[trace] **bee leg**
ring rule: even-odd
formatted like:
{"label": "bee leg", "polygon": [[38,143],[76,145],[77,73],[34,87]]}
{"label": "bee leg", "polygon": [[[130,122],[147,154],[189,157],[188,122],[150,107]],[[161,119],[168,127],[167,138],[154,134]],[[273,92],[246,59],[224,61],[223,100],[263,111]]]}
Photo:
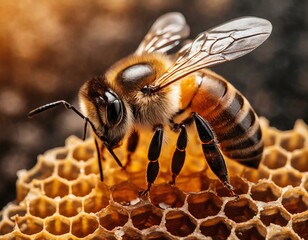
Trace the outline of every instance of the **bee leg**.
{"label": "bee leg", "polygon": [[101,160],[104,161],[107,159],[104,157],[105,148],[106,149],[104,145],[102,144],[101,143],[100,152]]}
{"label": "bee leg", "polygon": [[151,187],[155,180],[158,174],[159,170],[159,164],[158,159],[160,155],[162,145],[163,137],[163,125],[159,125],[155,127],[155,132],[150,144],[148,154],[148,159],[149,161],[147,169],[147,181],[148,185],[147,189],[139,193],[142,196],[149,192]]}
{"label": "bee leg", "polygon": [[131,156],[135,151],[137,147],[139,140],[139,134],[138,132],[134,130],[129,137],[127,145],[127,160],[124,166],[124,169],[126,169],[126,167],[130,165],[131,160]]}
{"label": "bee leg", "polygon": [[181,170],[184,164],[185,159],[186,155],[186,151],[185,151],[187,144],[188,138],[186,128],[184,124],[181,124],[180,127],[181,132],[180,133],[178,137],[177,143],[175,151],[173,155],[172,162],[172,182],[171,180],[170,184],[175,184],[176,177],[177,177]]}
{"label": "bee leg", "polygon": [[204,155],[209,166],[214,173],[220,180],[228,189],[233,196],[236,196],[230,183],[228,175],[228,171],[226,166],[225,161],[215,141],[213,131],[209,125],[201,116],[196,113],[193,113],[193,118],[194,118],[198,133],[200,139],[202,143],[202,147]]}
{"label": "bee leg", "polygon": [[101,153],[98,143],[95,137],[95,143],[97,154],[99,168],[100,176],[100,180],[103,181],[104,179],[102,164]]}

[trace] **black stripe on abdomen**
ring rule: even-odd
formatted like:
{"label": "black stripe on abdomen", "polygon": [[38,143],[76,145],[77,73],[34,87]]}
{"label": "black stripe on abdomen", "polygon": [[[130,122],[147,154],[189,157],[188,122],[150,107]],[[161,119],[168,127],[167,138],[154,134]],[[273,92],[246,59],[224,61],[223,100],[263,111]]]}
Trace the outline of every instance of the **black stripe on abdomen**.
{"label": "black stripe on abdomen", "polygon": [[256,115],[247,100],[237,91],[233,88],[231,84],[228,84],[227,90],[222,99],[216,99],[221,103],[213,109],[206,117],[213,128],[221,149],[226,156],[237,161],[246,166],[257,168],[261,159],[263,150],[262,132]]}
{"label": "black stripe on abdomen", "polygon": [[192,110],[198,112],[202,117],[208,121],[212,128],[220,148],[224,155],[241,163],[246,166],[257,168],[262,157],[263,147],[262,133],[257,116],[244,96],[239,92],[229,83],[218,76],[212,75],[210,73],[203,75],[203,82],[200,88],[200,94],[195,96],[192,106]]}

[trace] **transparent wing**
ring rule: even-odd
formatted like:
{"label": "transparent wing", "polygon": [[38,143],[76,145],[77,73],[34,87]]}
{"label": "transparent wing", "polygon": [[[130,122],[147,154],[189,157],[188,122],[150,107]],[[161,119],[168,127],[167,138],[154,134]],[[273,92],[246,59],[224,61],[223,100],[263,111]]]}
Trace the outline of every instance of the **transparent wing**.
{"label": "transparent wing", "polygon": [[193,42],[189,43],[182,48],[181,53],[172,66],[167,71],[167,72],[154,82],[154,86],[157,90],[176,81],[189,74],[205,67],[232,60],[242,56],[252,51],[264,42],[271,33],[272,27],[271,23],[267,20],[255,17],[245,17],[233,20],[226,23],[199,34]]}
{"label": "transparent wing", "polygon": [[165,52],[169,50],[179,44],[180,40],[188,36],[189,34],[189,28],[187,24],[183,15],[179,13],[175,12],[171,12],[161,16],[156,20],[147,34],[137,49],[135,53],[139,55],[145,52]]}

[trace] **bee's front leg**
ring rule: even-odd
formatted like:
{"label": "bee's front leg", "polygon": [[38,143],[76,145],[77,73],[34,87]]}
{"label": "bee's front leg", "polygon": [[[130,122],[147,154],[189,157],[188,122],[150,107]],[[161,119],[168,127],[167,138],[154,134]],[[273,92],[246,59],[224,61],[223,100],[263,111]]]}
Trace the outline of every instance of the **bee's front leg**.
{"label": "bee's front leg", "polygon": [[162,146],[163,136],[163,125],[159,125],[155,127],[155,132],[150,144],[148,154],[148,159],[149,161],[147,169],[147,181],[148,185],[147,189],[139,193],[142,196],[149,192],[152,185],[157,177],[159,170],[159,165],[158,158],[159,158]]}
{"label": "bee's front leg", "polygon": [[100,179],[103,183],[104,178],[102,164],[101,160],[102,161],[101,149],[99,147],[98,142],[96,138],[94,138],[96,150],[97,152],[97,156],[99,168],[100,175]]}
{"label": "bee's front leg", "polygon": [[131,161],[131,156],[136,150],[139,140],[139,134],[135,129],[130,135],[128,139],[127,146],[127,153],[126,162],[124,166],[124,170],[125,169],[130,165]]}

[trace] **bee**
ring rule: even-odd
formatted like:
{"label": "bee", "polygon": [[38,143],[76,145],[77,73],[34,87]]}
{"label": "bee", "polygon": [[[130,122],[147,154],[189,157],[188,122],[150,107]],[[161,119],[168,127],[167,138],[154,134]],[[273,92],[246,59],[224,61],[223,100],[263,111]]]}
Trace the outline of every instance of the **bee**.
{"label": "bee", "polygon": [[94,134],[101,180],[103,180],[102,158],[99,143],[110,152],[120,167],[125,168],[113,151],[121,142],[127,136],[129,157],[137,148],[140,130],[149,129],[153,130],[153,136],[148,149],[147,188],[141,194],[147,193],[153,184],[159,172],[159,159],[163,143],[164,128],[169,127],[173,131],[179,134],[171,162],[172,178],[170,182],[174,184],[184,164],[188,139],[187,127],[195,124],[206,161],[213,172],[230,192],[234,194],[233,189],[229,181],[228,172],[223,155],[238,162],[247,167],[258,168],[263,152],[263,139],[258,117],[246,98],[227,81],[222,77],[206,68],[211,66],[238,58],[254,50],[268,38],[272,29],[271,23],[267,20],[255,17],[244,17],[235,19],[201,33],[193,41],[186,41],[177,53],[172,55],[167,54],[189,35],[189,28],[182,14],[175,12],[171,12],[160,17],[156,20],[135,52],[129,56],[119,61],[109,68],[104,75],[92,78],[85,82],[79,91],[80,111],[68,102],[61,100],[47,104],[33,110],[29,113],[30,117],[51,108],[61,105],[72,110],[85,120],[85,133],[89,123]]}

